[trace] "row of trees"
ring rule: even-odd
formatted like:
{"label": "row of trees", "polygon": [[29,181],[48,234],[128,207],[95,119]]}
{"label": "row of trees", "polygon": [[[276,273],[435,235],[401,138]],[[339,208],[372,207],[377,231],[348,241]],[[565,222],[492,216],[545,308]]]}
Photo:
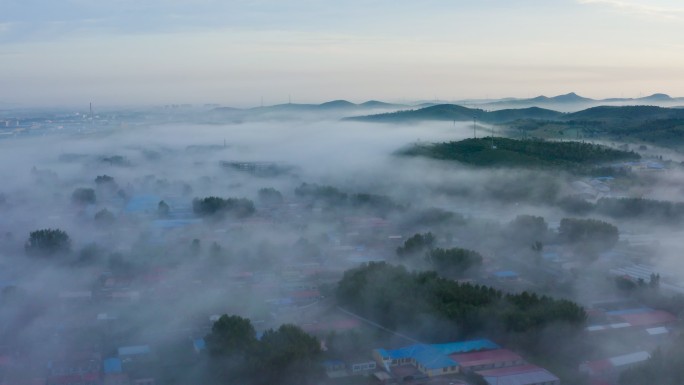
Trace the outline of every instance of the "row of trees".
{"label": "row of trees", "polygon": [[266,330],[258,340],[256,331],[250,320],[234,315],[223,315],[213,324],[211,332],[205,338],[211,361],[212,380],[219,383],[264,384],[311,384],[320,379],[321,373],[319,362],[322,353],[319,341],[314,337],[309,335],[297,326],[288,324],[280,326],[277,330]]}
{"label": "row of trees", "polygon": [[577,254],[584,256],[589,260],[593,260],[597,257],[599,253],[607,251],[613,248],[619,240],[619,232],[617,227],[609,223],[600,220],[592,219],[563,218],[560,223],[559,230],[559,238],[561,242],[572,245]]}
{"label": "row of trees", "polygon": [[248,217],[254,214],[256,210],[254,204],[251,200],[244,198],[229,198],[225,199],[220,197],[210,196],[211,197],[199,198],[195,198],[192,203],[193,211],[196,215],[219,219],[227,216],[231,216],[240,219]]}
{"label": "row of trees", "polygon": [[466,272],[473,268],[481,266],[483,258],[478,252],[471,250],[459,248],[435,248],[436,240],[433,233],[429,232],[424,234],[418,233],[407,239],[404,244],[396,249],[396,253],[400,260],[408,262],[421,262],[445,276],[454,277],[462,276]]}
{"label": "row of trees", "polygon": [[455,340],[478,335],[486,330],[492,335],[505,336],[509,333],[536,333],[553,324],[565,324],[578,331],[587,318],[583,308],[570,301],[553,299],[549,297],[526,293],[505,295],[494,288],[479,285],[463,284],[441,277],[435,272],[410,272],[401,266],[395,266],[384,263],[371,263],[346,271],[337,288],[336,297],[340,304],[392,329],[412,330],[422,338],[436,341]]}
{"label": "row of trees", "polygon": [[[404,150],[402,154],[413,156],[424,156],[437,159],[451,160],[479,166],[533,167],[559,167],[571,170],[579,170],[589,165],[610,162],[639,159],[639,155],[635,153],[613,149],[605,146],[582,142],[572,141],[557,142],[538,139],[521,140],[500,137],[496,138],[467,139],[460,141],[429,144],[417,144],[413,147]],[[494,148],[491,143],[496,143]]]}
{"label": "row of trees", "polygon": [[360,209],[373,211],[377,214],[384,215],[394,210],[401,210],[405,207],[396,203],[388,196],[364,193],[349,194],[338,189],[332,186],[325,186],[303,183],[295,189],[295,194],[298,198],[308,200],[322,205],[327,208],[337,209],[346,208]]}

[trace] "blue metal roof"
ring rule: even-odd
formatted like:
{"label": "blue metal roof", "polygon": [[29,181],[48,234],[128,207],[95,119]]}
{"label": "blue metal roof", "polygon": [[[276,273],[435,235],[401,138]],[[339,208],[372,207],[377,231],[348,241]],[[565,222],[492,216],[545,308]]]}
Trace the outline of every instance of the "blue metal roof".
{"label": "blue metal roof", "polygon": [[204,339],[200,338],[193,341],[193,345],[196,350],[200,351],[205,349],[206,347],[206,343]]}
{"label": "blue metal roof", "polygon": [[378,349],[379,354],[384,358],[394,360],[409,358],[414,360],[419,364],[428,369],[438,369],[457,365],[459,364],[444,354],[439,350],[430,345],[418,344],[402,348],[393,350]]}
{"label": "blue metal roof", "polygon": [[475,351],[484,350],[500,349],[502,347],[497,344],[487,339],[480,339],[476,340],[472,340],[442,344],[435,344],[430,346],[441,351],[441,353],[447,355],[459,353],[466,353]]}
{"label": "blue metal roof", "polygon": [[158,205],[161,200],[158,196],[150,195],[139,195],[131,198],[126,205],[124,211],[128,213],[151,212],[156,212],[158,208]]}
{"label": "blue metal roof", "polygon": [[136,355],[147,354],[151,352],[149,346],[147,345],[141,345],[137,346],[132,346],[122,347],[118,348],[118,352],[119,356],[132,355]]}
{"label": "blue metal roof", "polygon": [[417,344],[394,350],[376,349],[380,356],[384,359],[396,360],[409,358],[414,360],[425,368],[430,369],[437,369],[460,365],[447,355],[461,353],[483,350],[500,349],[500,346],[487,339],[474,340],[450,343],[429,345],[423,344]]}
{"label": "blue metal roof", "polygon": [[395,359],[412,358],[414,355],[417,349],[424,345],[419,344],[392,350],[378,349],[379,354],[383,357],[388,358],[393,360]]}
{"label": "blue metal roof", "polygon": [[322,364],[327,368],[334,367],[345,366],[345,364],[343,361],[339,360],[324,360]]}
{"label": "blue metal roof", "polygon": [[454,366],[458,366],[458,363],[446,355],[445,355],[438,350],[433,348],[429,346],[425,346],[427,347],[415,353],[414,359],[425,368],[430,369],[439,369]]}
{"label": "blue metal roof", "polygon": [[116,373],[121,373],[122,371],[122,363],[120,359],[118,358],[109,358],[104,360],[104,372],[105,374]]}

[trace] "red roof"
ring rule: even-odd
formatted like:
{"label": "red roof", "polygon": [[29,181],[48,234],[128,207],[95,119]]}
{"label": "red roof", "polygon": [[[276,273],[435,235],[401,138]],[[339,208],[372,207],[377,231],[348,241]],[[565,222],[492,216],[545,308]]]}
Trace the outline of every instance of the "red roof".
{"label": "red roof", "polygon": [[586,363],[586,366],[590,369],[592,374],[600,374],[609,371],[614,367],[612,363],[607,359],[602,360],[592,361]]}
{"label": "red roof", "polygon": [[487,376],[496,377],[509,375],[516,374],[533,372],[542,371],[546,370],[542,368],[534,365],[523,365],[519,366],[515,366],[503,368],[480,371],[476,372],[482,376]]}
{"label": "red roof", "polygon": [[621,315],[620,318],[634,326],[646,326],[664,324],[675,322],[677,318],[669,312],[657,310],[652,312],[644,313],[629,314]]}
{"label": "red roof", "polygon": [[474,366],[497,362],[503,362],[523,360],[521,356],[507,349],[495,349],[497,350],[481,351],[466,353],[449,355],[449,357],[463,366]]}

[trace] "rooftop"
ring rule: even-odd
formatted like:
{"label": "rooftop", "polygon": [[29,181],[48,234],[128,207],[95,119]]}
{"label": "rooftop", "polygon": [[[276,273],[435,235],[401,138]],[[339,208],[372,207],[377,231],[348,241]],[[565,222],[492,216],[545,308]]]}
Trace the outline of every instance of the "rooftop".
{"label": "rooftop", "polygon": [[619,356],[608,359],[615,367],[618,367],[632,364],[648,360],[650,358],[650,354],[645,351],[642,351],[633,353]]}
{"label": "rooftop", "polygon": [[551,383],[559,381],[558,377],[544,369],[533,365],[526,365],[524,366],[512,367],[480,371],[477,372],[491,385],[520,385],[544,383]]}
{"label": "rooftop", "polygon": [[440,344],[427,345],[425,344],[418,344],[394,350],[377,349],[378,353],[385,359],[396,360],[406,358],[414,359],[417,363],[428,369],[436,369],[459,365],[458,362],[449,357],[449,355],[460,353],[474,352],[484,350],[498,349],[501,347],[489,340],[484,339]]}
{"label": "rooftop", "polygon": [[622,319],[633,326],[647,326],[675,322],[677,318],[669,312],[658,310],[653,311],[641,313],[627,314],[619,316]]}
{"label": "rooftop", "polygon": [[121,373],[122,371],[122,364],[120,359],[118,358],[109,358],[104,360],[104,373],[106,374]]}
{"label": "rooftop", "polygon": [[436,369],[458,365],[458,363],[454,361],[444,354],[438,349],[436,349],[429,345],[422,344],[418,344],[398,349],[390,350],[378,349],[379,354],[386,359],[397,360],[407,358],[413,359],[422,366],[428,369]]}
{"label": "rooftop", "polygon": [[475,366],[494,362],[515,361],[524,360],[521,356],[507,349],[495,349],[497,350],[480,351],[467,353],[453,354],[449,357],[458,362],[463,366]]}

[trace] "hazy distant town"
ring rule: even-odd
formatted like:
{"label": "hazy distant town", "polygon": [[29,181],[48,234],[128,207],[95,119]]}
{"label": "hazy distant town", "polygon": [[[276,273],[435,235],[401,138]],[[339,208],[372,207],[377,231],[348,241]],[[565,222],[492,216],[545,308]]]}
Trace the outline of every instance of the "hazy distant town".
{"label": "hazy distant town", "polygon": [[573,94],[528,99],[352,103],[340,100],[321,104],[285,104],[241,109],[212,104],[112,109],[91,104],[79,109],[4,109],[0,116],[0,384],[93,385],[230,384],[467,384],[471,385],[642,384],[653,378],[682,378],[681,318],[684,311],[684,265],[680,262],[684,181],[684,100],[659,94],[639,99],[593,100]]}

